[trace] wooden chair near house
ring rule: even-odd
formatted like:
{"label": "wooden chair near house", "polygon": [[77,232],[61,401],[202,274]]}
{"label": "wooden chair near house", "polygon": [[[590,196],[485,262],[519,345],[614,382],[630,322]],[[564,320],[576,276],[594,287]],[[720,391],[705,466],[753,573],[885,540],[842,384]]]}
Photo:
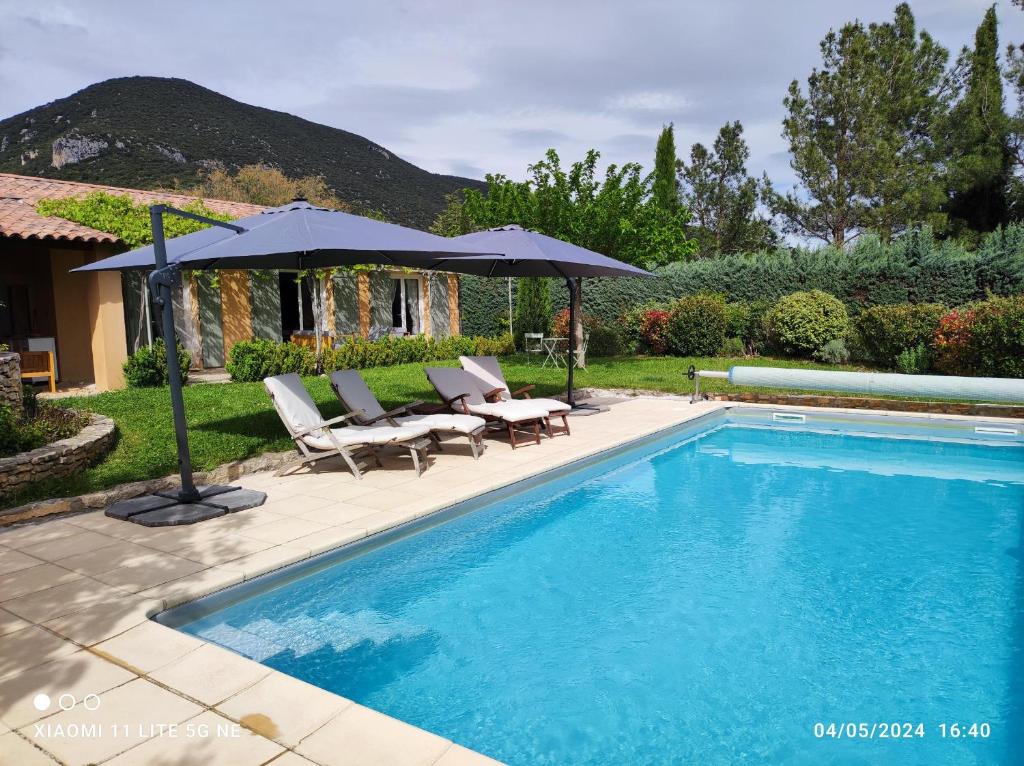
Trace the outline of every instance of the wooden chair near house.
{"label": "wooden chair near house", "polygon": [[54,356],[52,351],[24,351],[20,353],[21,379],[43,377],[48,378],[49,390],[52,393],[56,391],[56,381]]}

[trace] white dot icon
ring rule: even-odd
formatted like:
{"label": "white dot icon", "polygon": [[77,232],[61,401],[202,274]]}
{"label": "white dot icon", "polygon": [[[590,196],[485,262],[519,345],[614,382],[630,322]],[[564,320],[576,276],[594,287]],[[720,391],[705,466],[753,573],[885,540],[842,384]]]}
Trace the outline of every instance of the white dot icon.
{"label": "white dot icon", "polygon": [[40,711],[46,711],[51,706],[51,699],[46,693],[39,693],[33,699],[33,703],[35,708]]}

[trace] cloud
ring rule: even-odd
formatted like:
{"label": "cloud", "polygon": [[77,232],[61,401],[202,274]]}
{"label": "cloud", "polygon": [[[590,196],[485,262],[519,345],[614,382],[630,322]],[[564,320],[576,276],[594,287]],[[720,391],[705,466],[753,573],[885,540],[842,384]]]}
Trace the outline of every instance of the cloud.
{"label": "cloud", "polygon": [[[90,0],[88,13],[66,0],[0,0],[4,28],[0,78],[0,116],[10,116],[112,76],[147,74],[187,78],[239,100],[287,112],[364,135],[402,157],[432,171],[481,177],[488,171],[523,178],[527,167],[554,146],[567,164],[597,147],[606,163],[652,162],[656,137],[663,124],[675,123],[679,156],[686,157],[693,142],[711,143],[724,121],[741,120],[751,149],[750,170],[755,176],[766,170],[780,187],[794,182],[780,128],[784,92],[792,78],[803,79],[819,61],[818,43],[824,34],[856,15],[866,22],[891,19],[894,0],[864,0],[856,4],[799,0],[788,3],[752,3],[745,0],[706,0],[701,4],[658,0],[605,3],[577,0],[457,4],[440,2],[370,3],[311,0],[299,6],[264,0],[223,0],[217,3],[179,3],[171,15],[159,6],[122,0]],[[923,0],[912,4],[918,23],[954,52],[969,41],[986,5],[972,0]],[[1024,41],[1024,13],[999,0],[1001,42]]]}

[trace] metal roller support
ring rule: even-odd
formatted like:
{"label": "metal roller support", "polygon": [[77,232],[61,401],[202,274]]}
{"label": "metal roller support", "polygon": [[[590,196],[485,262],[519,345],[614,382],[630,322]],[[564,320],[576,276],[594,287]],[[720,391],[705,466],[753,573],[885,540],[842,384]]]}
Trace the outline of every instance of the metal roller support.
{"label": "metal roller support", "polygon": [[697,371],[695,366],[691,365],[687,372],[687,378],[694,381],[694,391],[691,397],[691,403],[696,402],[700,397],[700,381],[702,377],[705,378],[729,379],[730,373],[723,371]]}

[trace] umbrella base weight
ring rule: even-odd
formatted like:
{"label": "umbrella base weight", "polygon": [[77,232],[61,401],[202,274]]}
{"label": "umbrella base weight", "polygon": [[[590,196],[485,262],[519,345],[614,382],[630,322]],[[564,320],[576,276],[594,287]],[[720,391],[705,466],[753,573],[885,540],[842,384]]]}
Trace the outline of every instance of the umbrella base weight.
{"label": "umbrella base weight", "polygon": [[262,505],[266,499],[266,493],[230,486],[214,485],[198,487],[198,500],[179,499],[176,492],[164,492],[121,501],[109,507],[104,514],[109,517],[151,527],[187,525]]}
{"label": "umbrella base weight", "polygon": [[567,414],[570,416],[588,416],[609,411],[607,406],[582,403],[577,403]]}

